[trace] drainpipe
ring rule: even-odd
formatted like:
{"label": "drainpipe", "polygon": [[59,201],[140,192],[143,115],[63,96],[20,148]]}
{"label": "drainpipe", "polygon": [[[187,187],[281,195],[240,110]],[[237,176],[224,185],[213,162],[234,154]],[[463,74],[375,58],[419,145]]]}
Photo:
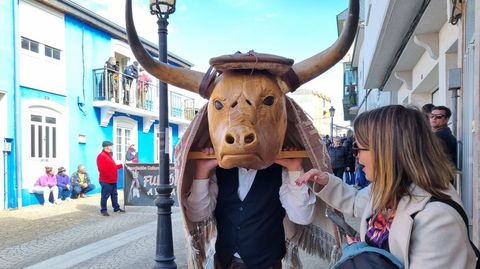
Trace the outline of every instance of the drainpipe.
{"label": "drainpipe", "polygon": [[3,187],[4,193],[3,192],[4,198],[3,209],[8,209],[8,201],[9,203],[8,196],[8,190],[9,184],[8,180],[9,172],[8,174],[9,168],[9,161],[8,163],[9,154],[11,153],[11,149],[13,140],[12,138],[4,138],[2,152],[3,150],[3,162],[4,172],[3,177],[4,183]]}
{"label": "drainpipe", "polygon": [[8,169],[7,167],[8,163],[7,159],[8,155],[6,151],[3,151],[4,159],[3,168],[4,166],[4,173],[3,177],[4,181],[4,187],[3,185],[4,194],[3,192],[4,198],[3,209],[7,209],[8,207]]}
{"label": "drainpipe", "polygon": [[451,95],[452,101],[452,117],[451,115],[452,121],[452,131],[454,136],[457,136],[457,121],[458,115],[457,111],[458,103],[457,101],[459,96],[458,94],[458,90],[460,90],[461,86],[461,69],[459,68],[453,68],[448,70],[448,90],[452,92],[452,97]]}
{"label": "drainpipe", "polygon": [[18,64],[19,60],[19,54],[18,50],[20,42],[18,18],[19,10],[19,1],[15,1],[13,8],[14,12],[13,20],[14,36],[14,99],[15,113],[14,117],[15,125],[14,131],[15,143],[14,142],[15,148],[16,176],[16,182],[17,208],[21,209],[22,205],[22,196],[21,194],[22,176],[21,143],[18,142],[21,141],[21,133],[20,135],[21,124],[20,93],[18,71],[19,73],[19,68]]}
{"label": "drainpipe", "polygon": [[[454,68],[448,70],[448,89],[452,94],[451,98],[452,98],[451,106],[452,116],[451,115],[452,123],[452,132],[455,137],[457,137],[457,130],[458,110],[458,100],[459,96],[458,92],[461,88],[461,76],[462,72],[460,68]],[[457,162],[455,165],[457,169],[461,169],[463,161],[463,156],[462,151],[463,147],[463,143],[457,138]],[[461,196],[461,183],[462,175],[458,174],[456,178],[456,188]]]}

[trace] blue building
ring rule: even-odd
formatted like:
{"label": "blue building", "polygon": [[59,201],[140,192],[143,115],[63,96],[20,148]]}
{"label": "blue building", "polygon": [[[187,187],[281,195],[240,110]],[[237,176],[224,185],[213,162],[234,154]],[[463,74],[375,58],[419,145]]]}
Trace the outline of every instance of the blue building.
{"label": "blue building", "polygon": [[[39,203],[39,196],[32,194],[32,187],[37,178],[44,173],[44,166],[65,167],[68,174],[75,172],[79,164],[84,164],[99,193],[98,174],[96,166],[96,156],[101,150],[101,142],[108,139],[114,143],[114,159],[119,163],[124,162],[126,150],[130,144],[135,144],[139,152],[139,163],[158,163],[158,115],[158,81],[144,72],[139,79],[131,80],[121,72],[135,60],[127,43],[125,29],[68,0],[53,1],[1,1],[0,6],[0,54],[0,66],[0,139],[2,154],[0,186],[1,208],[17,208]],[[180,89],[169,86],[170,149],[172,149],[194,115],[194,98]],[[187,68],[193,66],[187,61],[169,52],[168,59],[169,64]],[[157,45],[143,39],[144,47],[156,57]],[[116,68],[106,64],[109,59]]]}

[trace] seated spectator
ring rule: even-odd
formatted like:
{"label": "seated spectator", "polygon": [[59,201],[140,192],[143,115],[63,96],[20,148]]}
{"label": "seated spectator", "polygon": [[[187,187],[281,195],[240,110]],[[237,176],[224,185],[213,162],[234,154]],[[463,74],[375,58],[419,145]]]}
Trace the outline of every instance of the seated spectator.
{"label": "seated spectator", "polygon": [[71,182],[73,190],[73,197],[76,198],[84,198],[86,197],[86,193],[94,189],[95,185],[90,183],[90,178],[85,170],[85,166],[81,164],[77,166],[77,171],[72,174],[71,178]]}
{"label": "seated spectator", "polygon": [[52,204],[49,200],[50,194],[52,194],[54,203],[57,204],[61,202],[62,201],[58,199],[58,191],[57,182],[52,167],[46,166],[45,169],[45,174],[39,177],[35,183],[34,186],[33,191],[34,193],[43,194],[44,200],[44,204],[42,205],[52,205]]}
{"label": "seated spectator", "polygon": [[70,185],[70,180],[69,176],[65,173],[66,169],[63,167],[59,167],[58,170],[56,177],[58,190],[59,194],[59,199],[69,201],[71,200],[72,188],[71,183]]}

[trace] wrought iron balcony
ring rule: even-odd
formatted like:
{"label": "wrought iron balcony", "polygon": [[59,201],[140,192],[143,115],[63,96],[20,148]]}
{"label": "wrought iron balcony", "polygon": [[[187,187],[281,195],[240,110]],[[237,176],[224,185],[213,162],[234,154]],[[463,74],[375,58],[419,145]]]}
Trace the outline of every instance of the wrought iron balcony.
{"label": "wrought iron balcony", "polygon": [[[159,96],[158,81],[153,79],[146,74],[141,74],[136,79],[116,70],[105,67],[93,70],[93,94],[94,106],[102,108],[102,120],[101,125],[105,127],[116,110],[117,111],[144,117],[144,128],[149,128],[154,121],[158,119],[159,103]],[[195,114],[194,100],[195,99],[169,90],[169,117],[172,122],[183,124],[188,124],[193,118]]]}

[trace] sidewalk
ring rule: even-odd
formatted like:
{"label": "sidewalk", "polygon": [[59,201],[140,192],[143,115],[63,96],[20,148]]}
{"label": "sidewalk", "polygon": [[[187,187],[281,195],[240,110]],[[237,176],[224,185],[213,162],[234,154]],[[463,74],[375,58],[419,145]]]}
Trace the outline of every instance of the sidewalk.
{"label": "sidewalk", "polygon": [[[26,207],[19,210],[0,211],[0,268],[50,268],[150,268],[154,265],[156,228],[156,207],[126,207],[127,213],[121,214],[113,213],[109,207],[110,217],[100,216],[99,209],[100,194],[89,197],[75,200],[57,205],[44,207],[39,205]],[[175,229],[173,235],[176,259],[178,268],[185,268],[185,243],[182,229]],[[181,220],[178,208],[172,208],[172,219],[173,227],[181,227]],[[123,192],[119,191],[119,203],[123,205]]]}
{"label": "sidewalk", "polygon": [[[109,208],[110,217],[100,216],[99,209],[100,194],[89,197],[75,200],[57,205],[44,207],[39,205],[31,206],[16,210],[0,211],[0,268],[46,268],[50,269],[61,268],[113,268],[117,269],[122,268],[128,269],[135,268],[153,268],[156,245],[157,208],[153,206],[149,207],[133,207],[127,206],[125,215],[115,213]],[[172,219],[174,252],[177,268],[187,268],[186,259],[186,247],[181,214],[178,207],[172,207]],[[305,269],[314,268],[327,268],[327,262],[302,253],[302,261]],[[123,205],[123,192],[119,191],[119,203]]]}

